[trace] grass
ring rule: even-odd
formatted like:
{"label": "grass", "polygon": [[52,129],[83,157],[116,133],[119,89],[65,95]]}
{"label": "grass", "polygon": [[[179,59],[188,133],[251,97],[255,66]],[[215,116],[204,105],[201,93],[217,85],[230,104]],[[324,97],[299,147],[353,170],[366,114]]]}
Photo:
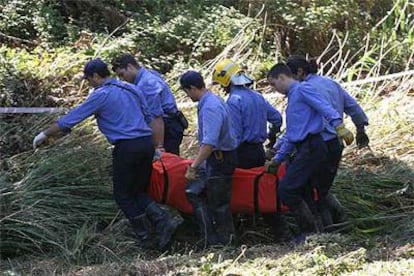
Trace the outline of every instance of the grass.
{"label": "grass", "polygon": [[[370,118],[370,125],[367,129],[371,142],[370,149],[358,150],[354,145],[347,148],[333,189],[345,207],[348,216],[347,233],[312,236],[303,246],[276,245],[269,242],[269,230],[260,224],[254,225],[248,224],[241,230],[241,247],[198,251],[191,244],[196,240],[189,229],[181,229],[171,252],[142,251],[135,243],[129,225],[117,209],[111,195],[110,148],[98,132],[94,124],[88,121],[70,135],[59,139],[35,152],[31,149],[31,138],[54,118],[48,115],[24,116],[16,118],[2,117],[0,141],[4,147],[0,151],[3,157],[0,163],[0,231],[1,275],[37,274],[42,275],[278,275],[410,275],[414,268],[414,141],[413,137],[414,127],[414,76],[383,80],[376,80],[382,69],[381,60],[391,51],[384,51],[389,44],[372,47],[368,46],[362,49],[365,53],[360,61],[350,63],[349,53],[338,51],[327,68],[334,68],[338,79],[368,78],[374,81],[356,85],[350,82],[344,84],[351,93],[357,97]],[[250,68],[263,68],[259,55],[249,50],[251,34],[246,38],[241,31],[220,56],[198,68],[207,73],[221,57],[232,55],[246,61]],[[184,109],[192,127],[182,146],[184,156],[193,157],[197,144],[195,140],[196,109],[189,107]],[[283,100],[279,97],[269,97],[272,104],[283,110]],[[172,84],[184,67],[169,74]],[[260,80],[257,86],[266,94],[268,90]],[[347,44],[334,36],[332,43]]]}
{"label": "grass", "polygon": [[[413,169],[410,111],[411,94],[399,89],[376,101],[362,102],[372,123],[367,130],[371,140],[371,150],[357,150],[355,146],[347,147],[334,190],[347,210],[348,219],[347,234],[331,234],[312,237],[307,244],[296,248],[288,245],[273,245],[268,238],[267,229],[249,225],[243,229],[242,247],[236,249],[197,251],[186,238],[187,233],[180,233],[171,253],[144,252],[135,245],[129,225],[118,212],[112,199],[110,187],[110,149],[91,123],[87,122],[71,135],[55,141],[53,146],[48,146],[35,152],[29,150],[2,160],[1,195],[1,250],[3,259],[1,269],[4,275],[13,275],[12,272],[28,274],[106,275],[146,274],[157,275],[220,275],[225,274],[252,275],[341,275],[346,273],[407,275],[413,265],[414,210]],[[194,137],[185,137],[190,143],[186,142],[183,149],[186,154],[192,155]],[[381,102],[399,106],[398,112]]]}

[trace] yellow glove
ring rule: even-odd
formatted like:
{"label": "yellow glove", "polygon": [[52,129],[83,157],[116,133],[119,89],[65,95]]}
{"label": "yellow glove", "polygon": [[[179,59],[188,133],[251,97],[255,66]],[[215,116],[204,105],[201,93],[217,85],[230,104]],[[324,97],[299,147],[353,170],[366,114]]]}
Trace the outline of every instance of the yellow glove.
{"label": "yellow glove", "polygon": [[353,141],[354,140],[354,136],[352,132],[346,128],[344,124],[343,123],[336,127],[336,129],[337,135],[342,144],[344,140],[346,145],[350,145]]}
{"label": "yellow glove", "polygon": [[270,160],[272,161],[267,161],[265,164],[265,170],[267,173],[276,175],[278,171],[278,168],[280,164],[276,161],[274,160]]}
{"label": "yellow glove", "polygon": [[190,166],[189,165],[185,174],[186,179],[189,181],[193,181],[198,179],[199,177],[199,175],[197,169],[198,168],[194,168]]}

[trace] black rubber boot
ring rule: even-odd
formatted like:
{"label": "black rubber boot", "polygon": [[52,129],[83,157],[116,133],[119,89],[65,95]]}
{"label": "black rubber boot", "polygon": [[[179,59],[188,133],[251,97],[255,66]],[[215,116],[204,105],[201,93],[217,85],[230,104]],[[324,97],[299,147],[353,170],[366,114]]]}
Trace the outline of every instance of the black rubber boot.
{"label": "black rubber boot", "polygon": [[151,224],[146,215],[144,214],[129,220],[131,224],[137,239],[139,243],[139,246],[145,249],[153,249],[157,246],[151,235]]}
{"label": "black rubber boot", "polygon": [[215,228],[220,244],[227,246],[227,245],[234,246],[236,245],[235,229],[234,227],[233,218],[231,213],[229,204],[223,205],[213,211],[215,220]]}
{"label": "black rubber boot", "polygon": [[293,236],[285,217],[282,213],[278,212],[276,213],[270,213],[262,214],[262,216],[265,222],[271,226],[272,234],[273,232],[275,242],[281,243],[288,242],[293,238]]}
{"label": "black rubber boot", "polygon": [[235,234],[235,230],[233,222],[233,218],[230,209],[231,194],[231,190],[232,186],[231,177],[227,176],[222,176],[220,177],[216,177],[212,179],[209,179],[207,189],[207,198],[208,206],[212,219],[215,223],[215,231],[219,240],[220,244],[225,246],[230,245],[236,245]]}
{"label": "black rubber boot", "polygon": [[186,196],[188,200],[192,203],[194,215],[196,221],[198,226],[203,243],[202,248],[204,249],[211,245],[217,245],[218,243],[217,237],[215,233],[214,234],[214,229],[212,219],[204,199],[192,193],[187,193]]}
{"label": "black rubber boot", "polygon": [[147,207],[145,211],[151,221],[155,226],[155,230],[159,239],[158,247],[162,250],[167,246],[181,221],[171,217],[162,209],[154,202],[151,202]]}
{"label": "black rubber boot", "polygon": [[324,201],[332,216],[332,222],[335,224],[341,223],[345,221],[346,220],[345,213],[341,204],[334,194],[333,195],[330,191],[325,198]]}
{"label": "black rubber boot", "polygon": [[305,202],[306,206],[307,205],[313,216],[316,227],[315,230],[316,233],[320,233],[324,231],[323,216],[323,214],[319,211],[317,203],[316,203],[312,201],[311,203]]}
{"label": "black rubber boot", "polygon": [[331,227],[333,223],[332,215],[330,211],[330,209],[327,203],[326,198],[322,198],[317,204],[317,209],[321,217],[322,223],[324,229]]}
{"label": "black rubber boot", "polygon": [[318,226],[316,218],[314,216],[308,206],[304,201],[301,201],[301,203],[293,208],[292,212],[298,224],[300,231],[304,234],[316,233],[320,232],[320,230]]}

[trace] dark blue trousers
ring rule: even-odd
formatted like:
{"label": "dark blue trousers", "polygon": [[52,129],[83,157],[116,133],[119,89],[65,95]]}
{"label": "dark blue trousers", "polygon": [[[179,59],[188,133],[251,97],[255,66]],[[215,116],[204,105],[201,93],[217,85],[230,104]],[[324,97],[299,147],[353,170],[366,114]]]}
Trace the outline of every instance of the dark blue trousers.
{"label": "dark blue trousers", "polygon": [[332,186],[337,173],[338,167],[342,156],[343,148],[338,139],[334,138],[325,142],[327,147],[328,153],[327,157],[323,163],[322,162],[321,171],[319,175],[319,181],[315,184],[321,198],[325,197],[330,190]]}
{"label": "dark blue trousers", "polygon": [[147,192],[149,186],[152,169],[152,160],[154,152],[153,142],[151,136],[127,140],[123,140],[116,143],[113,152],[113,193],[116,203],[128,219],[132,219],[144,213],[146,208],[152,201]]}
{"label": "dark blue trousers", "polygon": [[321,164],[326,161],[328,151],[327,147],[319,133],[315,135],[310,135],[303,141],[297,144],[296,147],[297,152],[294,158],[287,168],[286,174],[280,182],[278,187],[280,200],[292,209],[295,209],[304,199],[304,195],[308,187],[319,181]]}
{"label": "dark blue trousers", "polygon": [[239,168],[248,169],[262,166],[264,165],[266,160],[264,148],[262,143],[242,143],[237,149],[237,153],[238,163],[237,167]]}
{"label": "dark blue trousers", "polygon": [[164,147],[166,151],[167,152],[179,155],[180,151],[180,145],[183,139],[183,135],[184,129],[179,120],[177,116],[173,115],[175,116],[167,117],[163,117],[164,123]]}

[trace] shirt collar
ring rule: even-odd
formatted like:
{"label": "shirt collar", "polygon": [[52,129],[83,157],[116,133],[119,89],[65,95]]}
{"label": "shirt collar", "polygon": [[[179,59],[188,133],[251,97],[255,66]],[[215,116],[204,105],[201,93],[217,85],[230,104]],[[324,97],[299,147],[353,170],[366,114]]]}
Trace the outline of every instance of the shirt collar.
{"label": "shirt collar", "polygon": [[147,70],[143,67],[140,67],[136,76],[134,83],[136,85],[138,85],[142,78],[144,74]]}
{"label": "shirt collar", "polygon": [[286,96],[292,95],[290,94],[299,86],[299,82],[297,81],[292,82],[289,86],[288,91],[288,92]]}
{"label": "shirt collar", "polygon": [[198,110],[200,110],[205,103],[207,99],[211,94],[211,91],[207,90],[204,94],[200,99],[198,105]]}
{"label": "shirt collar", "polygon": [[315,74],[309,74],[305,77],[304,81],[308,81],[312,78],[315,77]]}
{"label": "shirt collar", "polygon": [[93,88],[93,90],[99,89],[100,88],[111,83],[115,82],[116,80],[113,78],[108,78],[108,79],[104,81],[101,85],[98,86]]}

